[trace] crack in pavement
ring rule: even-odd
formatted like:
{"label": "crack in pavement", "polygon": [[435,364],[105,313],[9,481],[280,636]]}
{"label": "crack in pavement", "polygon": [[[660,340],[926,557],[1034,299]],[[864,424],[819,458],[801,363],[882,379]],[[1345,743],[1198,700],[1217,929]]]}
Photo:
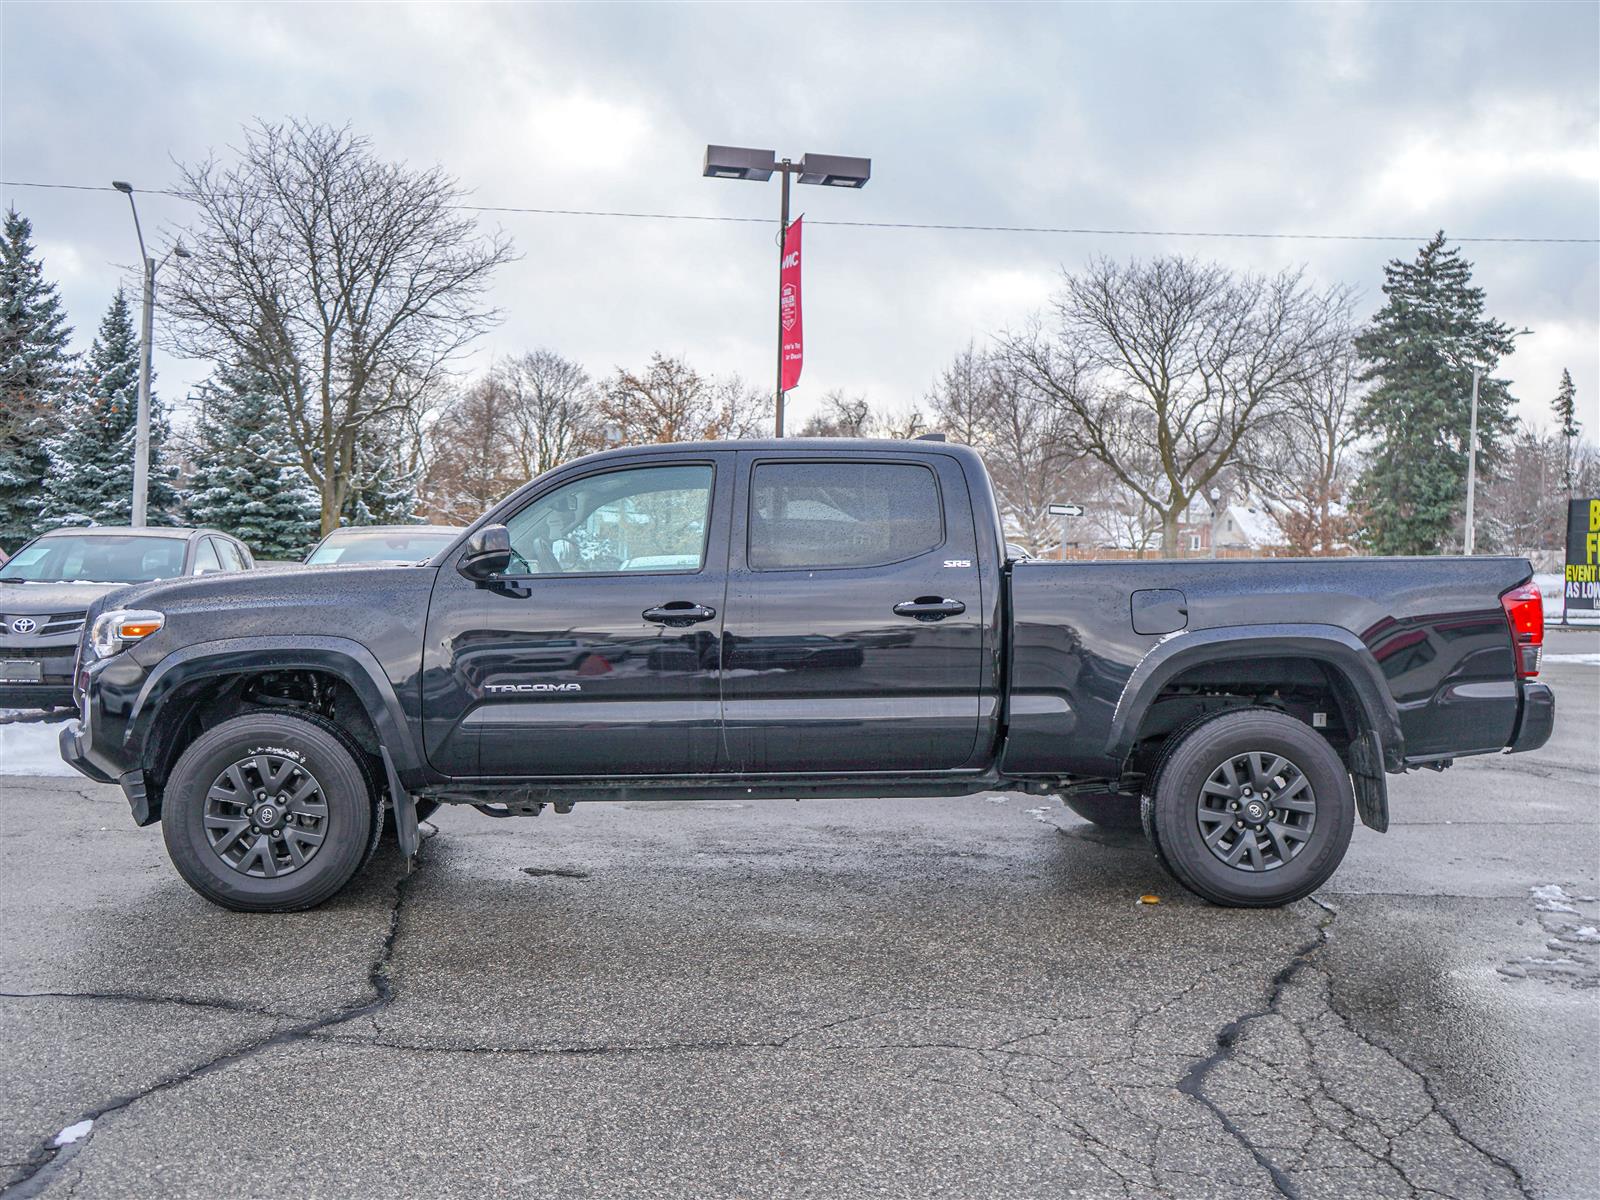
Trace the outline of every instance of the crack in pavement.
{"label": "crack in pavement", "polygon": [[[1320,961],[1338,911],[1313,897],[1323,914],[1316,931],[1274,978],[1263,1007],[1241,1015],[1218,1031],[1214,1053],[1192,1066],[1179,1083],[1179,1090],[1203,1104],[1270,1175],[1280,1195],[1298,1200],[1308,1195],[1348,1195],[1353,1172],[1370,1173],[1369,1190],[1398,1186],[1411,1196],[1460,1197],[1468,1184],[1484,1197],[1532,1196],[1519,1168],[1475,1140],[1448,1109],[1424,1071],[1358,1025],[1353,1016],[1336,1006],[1330,969]],[[1387,1061],[1352,1069],[1347,1059],[1375,1054]]]}
{"label": "crack in pavement", "polygon": [[261,1006],[223,999],[205,1000],[158,993],[116,992],[80,992],[38,991],[34,992],[0,992],[0,1000],[23,1000],[56,999],[161,1005],[262,1016],[271,1019],[293,1020],[297,1017],[312,1019],[317,1015],[275,1010]]}
{"label": "crack in pavement", "polygon": [[[368,971],[366,980],[374,995],[369,1000],[345,1005],[270,1035],[223,1052],[191,1068],[159,1080],[136,1091],[112,1099],[91,1110],[79,1114],[78,1120],[39,1144],[26,1161],[30,1170],[0,1190],[0,1200],[31,1200],[57,1181],[93,1138],[95,1127],[102,1118],[125,1110],[144,1099],[200,1079],[276,1047],[310,1039],[327,1026],[373,1014],[393,1002],[395,992],[389,973],[401,925],[402,910],[415,875],[409,870],[397,879],[385,938]],[[75,1139],[63,1142],[63,1135],[87,1121],[87,1130]],[[81,998],[118,998],[111,994],[84,994]],[[195,1007],[230,1007],[193,1001]]]}

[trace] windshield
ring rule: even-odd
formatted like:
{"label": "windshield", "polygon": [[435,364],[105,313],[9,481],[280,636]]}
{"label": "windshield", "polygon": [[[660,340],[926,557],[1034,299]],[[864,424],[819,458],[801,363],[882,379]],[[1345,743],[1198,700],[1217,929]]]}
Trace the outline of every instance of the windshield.
{"label": "windshield", "polygon": [[382,531],[342,530],[330,534],[304,561],[310,565],[391,561],[414,562],[429,558],[452,542],[458,532],[453,530]]}
{"label": "windshield", "polygon": [[0,567],[0,580],[45,583],[78,582],[131,583],[177,577],[183,573],[186,544],[185,538],[86,533],[43,537],[22,548],[4,567]]}

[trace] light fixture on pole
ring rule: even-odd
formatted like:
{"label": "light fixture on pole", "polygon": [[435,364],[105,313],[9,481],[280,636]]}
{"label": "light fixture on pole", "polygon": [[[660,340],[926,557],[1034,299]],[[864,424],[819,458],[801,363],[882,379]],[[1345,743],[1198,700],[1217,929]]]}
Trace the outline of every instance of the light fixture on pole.
{"label": "light fixture on pole", "polygon": [[765,182],[775,173],[781,174],[779,249],[780,271],[777,365],[775,392],[775,436],[783,437],[784,428],[782,263],[786,236],[789,230],[790,176],[798,176],[799,183],[860,189],[866,185],[871,175],[871,159],[806,153],[797,164],[786,158],[779,161],[772,150],[707,145],[702,174],[711,178]]}
{"label": "light fixture on pole", "polygon": [[188,258],[191,254],[178,242],[158,264],[147,254],[131,184],[124,181],[112,181],[112,188],[128,196],[139,244],[142,279],[142,305],[139,373],[136,418],[134,474],[130,522],[133,527],[146,526],[150,448],[150,403],[153,320],[156,273],[171,257]]}

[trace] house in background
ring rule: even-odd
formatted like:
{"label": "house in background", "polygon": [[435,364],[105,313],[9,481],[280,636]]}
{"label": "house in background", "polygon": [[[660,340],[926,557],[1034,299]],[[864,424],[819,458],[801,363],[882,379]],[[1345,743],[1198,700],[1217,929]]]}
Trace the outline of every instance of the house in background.
{"label": "house in background", "polygon": [[1239,500],[1229,500],[1218,504],[1212,517],[1210,528],[1210,546],[1218,553],[1229,552],[1263,556],[1272,556],[1289,553],[1289,540],[1278,520],[1265,501],[1256,497],[1246,497]]}

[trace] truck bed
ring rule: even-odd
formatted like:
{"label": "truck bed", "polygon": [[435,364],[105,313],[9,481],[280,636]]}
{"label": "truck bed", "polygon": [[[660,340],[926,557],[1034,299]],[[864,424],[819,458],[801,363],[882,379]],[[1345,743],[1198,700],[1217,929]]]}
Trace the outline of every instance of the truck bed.
{"label": "truck bed", "polygon": [[[1520,700],[1510,628],[1498,597],[1533,575],[1527,560],[1509,556],[1098,562],[1014,564],[1009,575],[1009,606],[1014,633],[1010,646],[1008,736],[1002,767],[1008,775],[1055,771],[1087,776],[1113,776],[1131,743],[1129,730],[1118,728],[1119,706],[1130,711],[1129,693],[1162,662],[1185,663],[1177,679],[1201,687],[1225,674],[1244,674],[1263,659],[1262,637],[1289,656],[1366,659],[1364,670],[1392,702],[1399,735],[1384,740],[1386,764],[1391,771],[1466,754],[1500,751],[1508,744],[1518,721]],[[1247,656],[1231,655],[1228,646],[1252,638]]]}

